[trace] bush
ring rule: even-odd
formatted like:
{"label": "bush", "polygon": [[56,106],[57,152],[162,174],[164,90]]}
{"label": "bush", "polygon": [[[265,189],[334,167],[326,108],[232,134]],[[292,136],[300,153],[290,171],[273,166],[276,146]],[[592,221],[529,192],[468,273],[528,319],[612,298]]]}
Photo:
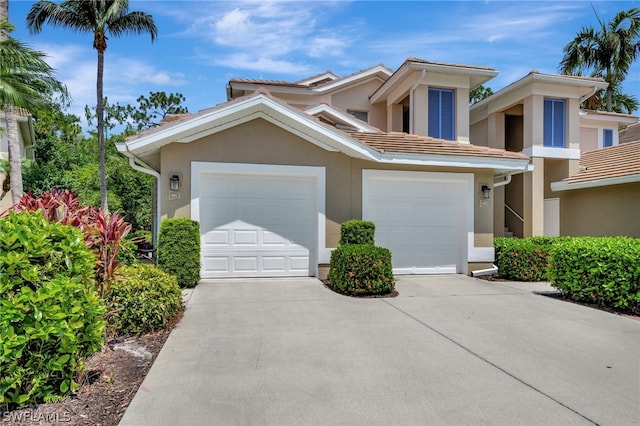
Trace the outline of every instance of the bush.
{"label": "bush", "polygon": [[88,355],[99,350],[103,342],[104,321],[102,317],[105,310],[94,288],[94,255],[84,243],[82,234],[75,228],[46,220],[42,211],[33,212],[10,213],[0,220],[0,349],[0,404],[11,405],[55,401],[68,392],[79,389],[76,379],[84,367],[84,361]]}
{"label": "bush", "polygon": [[200,278],[200,232],[199,223],[187,218],[172,218],[162,221],[158,241],[158,266],[164,271],[176,277],[180,287],[194,287],[198,282]]}
{"label": "bush", "polygon": [[621,237],[582,237],[565,240],[560,244],[554,245],[552,251],[551,266],[549,274],[553,286],[561,290],[564,296],[572,300],[585,302],[596,303],[601,307],[630,311],[640,315],[640,239]]}
{"label": "bush", "polygon": [[391,254],[388,249],[369,245],[357,245],[345,244],[335,249],[331,255],[329,281],[331,287],[340,292],[351,295],[375,295],[391,293],[394,289],[395,285],[392,269]]}
{"label": "bush", "polygon": [[374,244],[375,225],[372,221],[358,220],[354,219],[342,223],[341,228],[341,233],[340,244]]}
{"label": "bush", "polygon": [[520,281],[544,281],[548,280],[547,272],[549,267],[552,247],[566,238],[564,237],[532,237],[530,238],[495,238],[494,240],[496,259],[496,264],[499,270],[499,276],[506,279],[510,279]]}
{"label": "bush", "polygon": [[166,273],[151,265],[137,264],[137,265],[120,267],[117,272],[121,279],[114,282],[108,297],[109,307],[116,314],[108,317],[110,335],[135,335],[165,328],[169,325],[181,309],[182,294],[175,277]]}

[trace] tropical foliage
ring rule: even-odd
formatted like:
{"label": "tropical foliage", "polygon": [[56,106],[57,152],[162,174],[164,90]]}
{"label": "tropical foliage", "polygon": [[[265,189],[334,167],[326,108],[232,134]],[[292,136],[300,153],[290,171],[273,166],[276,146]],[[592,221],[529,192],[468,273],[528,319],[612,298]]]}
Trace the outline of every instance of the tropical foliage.
{"label": "tropical foliage", "polygon": [[609,84],[604,96],[600,96],[597,104],[591,104],[592,108],[610,111],[629,112],[627,106],[634,105],[631,100],[637,105],[637,99],[629,95],[621,94],[621,84],[625,79],[631,65],[640,55],[640,9],[635,8],[617,13],[609,23],[602,22],[596,12],[599,28],[583,27],[578,33],[575,38],[564,47],[564,55],[560,64],[560,70],[563,74],[584,75],[603,78]]}
{"label": "tropical foliage", "polygon": [[151,15],[138,11],[129,12],[129,0],[68,0],[59,4],[49,1],[39,1],[33,5],[27,17],[27,25],[31,32],[37,33],[41,32],[44,24],[48,23],[55,27],[66,27],[79,31],[93,34],[93,46],[97,53],[97,132],[99,152],[100,197],[102,210],[108,213],[104,121],[104,96],[103,92],[104,54],[107,47],[108,34],[114,37],[119,37],[126,34],[150,34],[152,43],[157,36],[157,28]]}

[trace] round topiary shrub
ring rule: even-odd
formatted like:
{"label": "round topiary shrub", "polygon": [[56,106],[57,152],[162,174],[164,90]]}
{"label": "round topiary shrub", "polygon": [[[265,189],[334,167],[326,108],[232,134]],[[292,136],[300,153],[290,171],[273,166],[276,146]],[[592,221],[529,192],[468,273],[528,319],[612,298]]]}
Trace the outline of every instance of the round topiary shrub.
{"label": "round topiary shrub", "polygon": [[391,294],[395,287],[395,283],[392,268],[391,253],[388,249],[366,244],[348,244],[337,247],[331,254],[330,263],[329,284],[335,291],[355,296]]}
{"label": "round topiary shrub", "polygon": [[55,222],[48,222],[39,210],[33,213],[24,212],[20,213],[9,212],[8,216],[0,220],[0,406],[18,406],[23,404],[56,401],[68,392],[79,389],[76,379],[81,373],[88,355],[101,349],[104,339],[104,307],[96,292],[93,280],[95,256],[85,244],[83,237],[78,229]]}
{"label": "round topiary shrub", "polygon": [[109,333],[113,335],[135,335],[156,330],[162,329],[169,325],[180,311],[182,304],[182,293],[175,277],[151,265],[141,263],[136,265],[119,267],[117,274],[121,277],[113,283],[107,300],[111,311],[115,313],[108,318],[109,328]]}

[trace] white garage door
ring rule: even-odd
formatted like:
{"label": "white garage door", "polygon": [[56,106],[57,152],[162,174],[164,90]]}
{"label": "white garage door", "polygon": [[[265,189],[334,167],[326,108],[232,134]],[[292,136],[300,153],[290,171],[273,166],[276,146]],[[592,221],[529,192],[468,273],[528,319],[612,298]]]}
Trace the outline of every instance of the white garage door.
{"label": "white garage door", "polygon": [[316,185],[313,177],[288,174],[202,172],[199,176],[199,219],[201,228],[202,278],[234,277],[310,276],[310,261],[316,240],[317,220]]}
{"label": "white garage door", "polygon": [[473,187],[471,174],[432,173],[428,172],[403,172],[364,170],[363,175],[363,218],[374,222],[376,226],[375,238],[376,244],[391,250],[394,270],[398,274],[417,274],[458,273],[466,270],[467,254],[467,234],[469,226],[469,207],[467,201],[469,194],[469,186]]}

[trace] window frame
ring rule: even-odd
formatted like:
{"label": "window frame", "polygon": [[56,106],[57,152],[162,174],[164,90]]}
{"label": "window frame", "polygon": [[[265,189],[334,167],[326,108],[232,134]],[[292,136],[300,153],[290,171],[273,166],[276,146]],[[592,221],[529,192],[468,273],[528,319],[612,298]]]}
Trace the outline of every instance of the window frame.
{"label": "window frame", "polygon": [[[347,113],[351,115],[357,119],[366,123],[368,123],[368,115],[369,111],[365,110],[351,109],[347,109]],[[356,114],[363,114],[365,115],[365,119],[361,118]]]}
{"label": "window frame", "polygon": [[[614,136],[613,129],[605,128],[604,127],[602,134],[602,146],[603,148],[610,147],[614,145]],[[610,136],[610,144],[607,145],[607,134],[611,135]]]}
{"label": "window frame", "polygon": [[[427,95],[428,108],[427,127],[427,132],[428,136],[436,138],[454,141],[456,140],[456,90],[454,89],[438,87],[429,87]],[[451,103],[450,115],[446,118],[443,109],[443,94],[450,95]],[[437,103],[438,103],[437,114],[437,127],[432,125],[435,118],[433,115],[432,100],[432,94],[438,96]],[[450,119],[450,128],[445,128],[445,119]]]}
{"label": "window frame", "polygon": [[[544,98],[543,111],[543,146],[550,148],[566,148],[566,99],[548,98]],[[558,124],[556,122],[559,118],[555,116],[557,111],[556,107],[561,105],[562,112],[561,123],[562,129],[557,129]],[[551,122],[547,120],[548,113],[547,106],[550,106],[550,114]],[[559,143],[557,139],[559,135],[557,130],[560,130],[561,140]]]}

